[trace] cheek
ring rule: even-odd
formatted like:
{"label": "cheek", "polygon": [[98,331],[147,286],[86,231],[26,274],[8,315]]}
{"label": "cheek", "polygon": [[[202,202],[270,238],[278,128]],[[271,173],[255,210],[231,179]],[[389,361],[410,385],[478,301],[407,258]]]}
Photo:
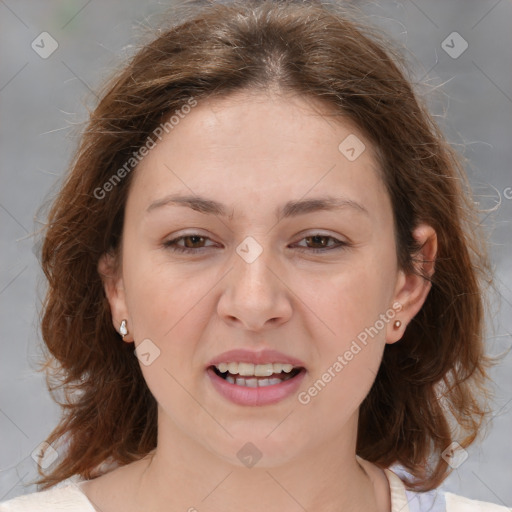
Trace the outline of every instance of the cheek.
{"label": "cheek", "polygon": [[[183,389],[183,383],[194,377],[194,372],[205,363],[199,359],[197,348],[201,336],[211,315],[211,291],[218,279],[212,273],[185,272],[183,267],[163,262],[152,253],[134,252],[122,262],[125,275],[127,303],[130,317],[133,323],[133,333],[136,347],[146,340],[151,340],[150,351],[154,351],[159,355],[147,366],[141,361],[141,368],[146,382],[153,395],[160,404],[166,404],[166,411],[172,415],[177,411],[184,411],[185,416],[198,414],[189,396]],[[172,405],[168,403],[169,397],[173,397]]]}
{"label": "cheek", "polygon": [[304,301],[320,319],[311,318],[317,327],[313,330],[310,323],[318,363],[311,375],[312,382],[320,381],[316,387],[321,390],[324,405],[336,403],[343,405],[343,409],[333,413],[343,415],[348,411],[357,408],[369,391],[379,367],[385,345],[386,327],[395,315],[391,309],[393,286],[393,253],[388,259],[385,254],[358,258],[337,273],[321,279],[315,278],[315,293],[305,291],[313,289],[303,281],[302,286],[306,297]]}
{"label": "cheek", "polygon": [[338,272],[321,279],[315,278],[314,286],[303,284],[307,299],[303,302],[311,305],[311,309],[316,312],[325,325],[325,333],[341,343],[348,341],[356,337],[360,332],[374,324],[391,306],[393,286],[391,266],[382,266],[382,260],[377,263],[370,258],[360,258],[358,262],[342,269]]}
{"label": "cheek", "polygon": [[194,338],[198,337],[209,316],[206,312],[207,308],[211,308],[210,294],[222,275],[214,270],[204,271],[183,265],[172,264],[165,259],[165,255],[157,251],[152,252],[139,250],[129,254],[123,264],[127,304],[134,328],[133,333],[137,341],[148,338],[167,351],[177,352],[183,346],[188,347],[192,350]]}

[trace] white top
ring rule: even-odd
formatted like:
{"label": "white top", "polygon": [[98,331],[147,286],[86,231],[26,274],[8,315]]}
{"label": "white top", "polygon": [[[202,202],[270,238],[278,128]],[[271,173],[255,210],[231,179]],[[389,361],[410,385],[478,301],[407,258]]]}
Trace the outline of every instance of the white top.
{"label": "white top", "polygon": [[[437,489],[422,493],[407,490],[398,475],[390,469],[384,470],[390,484],[391,512],[512,512],[511,508],[470,499]],[[0,512],[97,512],[92,504],[81,490],[80,486],[85,480],[81,479],[78,474],[47,490],[31,493],[0,503]]]}

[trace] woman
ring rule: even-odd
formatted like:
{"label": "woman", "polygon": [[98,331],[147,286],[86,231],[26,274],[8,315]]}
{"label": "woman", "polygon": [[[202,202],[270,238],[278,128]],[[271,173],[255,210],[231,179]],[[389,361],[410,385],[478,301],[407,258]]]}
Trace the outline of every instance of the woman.
{"label": "woman", "polygon": [[[481,280],[487,278],[487,262],[459,161],[418,99],[385,42],[335,9],[315,3],[266,1],[216,4],[202,8],[143,48],[107,88],[91,119],[69,176],[52,208],[42,251],[43,267],[49,283],[42,328],[48,353],[47,372],[61,379],[67,398],[66,413],[47,441],[60,456],[39,481],[42,491],[2,503],[0,510],[73,510],[88,511],[239,510],[498,511],[508,508],[435,491],[452,469],[458,467],[486,420],[488,359],[483,350],[483,302]],[[53,360],[60,364],[61,373],[50,373]]]}

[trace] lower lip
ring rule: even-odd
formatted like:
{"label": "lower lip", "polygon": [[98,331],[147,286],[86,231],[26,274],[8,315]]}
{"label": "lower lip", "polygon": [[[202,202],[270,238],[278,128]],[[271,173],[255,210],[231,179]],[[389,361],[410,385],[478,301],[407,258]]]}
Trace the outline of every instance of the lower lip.
{"label": "lower lip", "polygon": [[224,397],[236,404],[241,405],[258,406],[272,404],[280,401],[290,396],[296,391],[305,375],[306,371],[304,369],[294,377],[278,384],[255,388],[237,385],[229,382],[218,376],[212,368],[208,368],[207,372],[215,389]]}

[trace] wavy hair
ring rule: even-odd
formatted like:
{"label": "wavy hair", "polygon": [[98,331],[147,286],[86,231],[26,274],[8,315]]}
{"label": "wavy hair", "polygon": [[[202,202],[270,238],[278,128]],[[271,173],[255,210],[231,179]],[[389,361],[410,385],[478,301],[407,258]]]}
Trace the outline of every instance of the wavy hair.
{"label": "wavy hair", "polygon": [[[456,440],[465,449],[475,440],[487,419],[489,391],[487,369],[493,362],[483,351],[485,288],[491,281],[490,265],[461,158],[450,146],[412,86],[403,58],[389,41],[335,4],[298,1],[238,1],[192,5],[188,14],[147,43],[105,87],[87,125],[69,171],[49,213],[40,259],[48,284],[41,314],[45,356],[42,365],[51,395],[62,408],[62,419],[46,440],[50,444],[64,443],[58,459],[45,473],[40,469],[39,489],[46,489],[75,474],[88,479],[96,475],[95,469],[108,460],[121,466],[142,458],[157,446],[157,404],[146,384],[131,344],[123,343],[114,328],[97,263],[104,253],[117,253],[123,228],[124,208],[134,170],[125,166],[161,123],[180,110],[191,99],[226,96],[236,91],[277,89],[322,101],[332,115],[352,121],[373,144],[393,208],[397,254],[400,268],[412,273],[418,249],[411,233],[420,222],[429,223],[438,235],[438,252],[431,290],[422,308],[407,327],[400,343],[386,345],[377,378],[360,408],[356,454],[382,468],[399,463],[412,475],[405,483],[410,489],[427,490],[438,487],[451,471],[443,452]],[[112,183],[112,175],[124,167],[123,178]],[[109,181],[108,194],[99,193]]]}

